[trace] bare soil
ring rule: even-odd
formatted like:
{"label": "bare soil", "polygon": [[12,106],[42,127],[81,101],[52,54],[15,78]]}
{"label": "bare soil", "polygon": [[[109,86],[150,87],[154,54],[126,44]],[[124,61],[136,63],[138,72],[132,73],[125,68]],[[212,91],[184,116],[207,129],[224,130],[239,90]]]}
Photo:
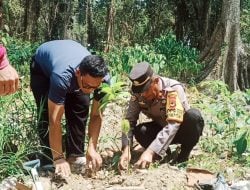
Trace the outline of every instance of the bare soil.
{"label": "bare soil", "polygon": [[110,174],[109,172],[99,171],[94,178],[90,178],[80,174],[73,174],[68,178],[64,182],[64,180],[51,181],[51,177],[40,177],[44,187],[46,189],[74,190],[120,190],[124,189],[129,190],[134,190],[138,189],[143,190],[143,189],[154,190],[175,190],[190,189],[186,186],[187,180],[185,172],[178,170],[177,168],[171,167],[167,164],[162,164],[159,168],[140,171],[134,171],[130,174],[116,175]]}
{"label": "bare soil", "polygon": [[[120,175],[117,169],[117,165],[121,151],[120,152],[121,144],[121,131],[120,122],[123,117],[121,106],[114,104],[110,104],[106,109],[103,115],[104,122],[101,131],[99,139],[98,150],[101,154],[103,159],[103,168],[94,175],[89,175],[89,173],[83,170],[80,174],[73,173],[70,177],[63,179],[53,176],[52,173],[43,177],[39,176],[45,190],[118,190],[185,190],[194,189],[194,187],[190,185],[190,178],[188,182],[188,174],[185,170],[172,166],[165,162],[161,164],[157,163],[152,165],[148,170],[139,170],[133,169],[133,164],[139,157],[141,153],[137,151],[132,153],[132,159],[129,171],[125,171]],[[197,147],[191,152],[191,156],[196,156],[202,153],[200,151]],[[144,121],[148,120],[145,116],[141,115],[138,121]]]}
{"label": "bare soil", "polygon": [[[145,190],[143,189],[152,190],[180,190],[184,189],[186,190],[191,189],[185,185],[187,185],[187,179],[186,172],[181,170],[166,163],[160,165],[156,165],[147,170],[135,170],[131,169],[127,172],[125,170],[122,174],[118,174],[117,163],[119,159],[121,143],[120,141],[121,133],[120,123],[122,116],[122,111],[121,107],[115,104],[111,104],[106,110],[103,115],[104,121],[100,136],[99,149],[103,158],[103,168],[94,175],[92,177],[88,176],[84,170],[79,174],[72,173],[70,177],[65,179],[61,179],[57,177],[53,177],[53,173],[45,177],[40,177],[45,190],[57,190],[55,189],[64,190]],[[140,155],[140,153],[135,153],[131,156],[135,161]],[[140,120],[146,121],[144,120],[148,119],[141,115]]]}

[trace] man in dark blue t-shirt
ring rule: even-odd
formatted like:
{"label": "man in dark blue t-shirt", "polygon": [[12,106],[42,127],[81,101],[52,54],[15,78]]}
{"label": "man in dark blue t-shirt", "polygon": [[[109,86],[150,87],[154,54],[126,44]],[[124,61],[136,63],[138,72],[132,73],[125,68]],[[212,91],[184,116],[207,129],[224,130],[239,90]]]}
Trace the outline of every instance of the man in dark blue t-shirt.
{"label": "man in dark blue t-shirt", "polygon": [[[99,93],[98,88],[106,79],[108,75],[108,68],[102,57],[91,55],[87,49],[77,42],[70,40],[56,40],[42,44],[37,50],[33,58],[31,66],[31,86],[38,110],[38,128],[41,145],[48,147],[43,150],[44,156],[41,157],[41,165],[51,164],[52,159],[55,166],[55,172],[64,176],[68,176],[71,173],[69,163],[83,157],[84,151],[85,129],[89,112],[90,98],[89,94],[94,92],[94,97],[91,110],[88,132],[89,142],[86,154],[87,164],[91,164],[93,169],[98,170],[102,163],[102,159],[96,150],[98,138],[102,121],[99,112],[99,101],[101,97]],[[65,112],[66,124],[66,158],[64,157],[62,145],[62,133],[61,122],[63,114]]]}

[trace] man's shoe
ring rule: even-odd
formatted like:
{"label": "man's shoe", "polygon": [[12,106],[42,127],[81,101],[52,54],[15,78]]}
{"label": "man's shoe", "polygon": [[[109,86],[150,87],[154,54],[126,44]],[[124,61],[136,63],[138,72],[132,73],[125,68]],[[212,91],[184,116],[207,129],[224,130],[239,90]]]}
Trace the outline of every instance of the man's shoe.
{"label": "man's shoe", "polygon": [[55,171],[55,169],[54,165],[50,164],[46,164],[48,165],[44,165],[38,168],[38,172],[39,176],[43,177],[47,177],[52,175]]}
{"label": "man's shoe", "polygon": [[83,173],[85,172],[86,160],[86,158],[85,157],[69,156],[67,159],[68,163],[70,164],[71,172],[74,173],[78,174]]}
{"label": "man's shoe", "polygon": [[177,158],[173,159],[170,163],[170,165],[174,165],[187,162],[189,159],[189,154],[184,156],[183,154],[179,154]]}

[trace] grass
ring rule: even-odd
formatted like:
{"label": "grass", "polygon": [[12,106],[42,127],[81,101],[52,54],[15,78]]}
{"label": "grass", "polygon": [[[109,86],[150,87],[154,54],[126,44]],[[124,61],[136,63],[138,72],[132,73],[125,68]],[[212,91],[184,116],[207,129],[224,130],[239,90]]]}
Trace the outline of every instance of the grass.
{"label": "grass", "polygon": [[0,155],[0,180],[4,179],[5,177],[22,174],[23,172],[22,163],[28,160],[28,156],[37,151],[37,142],[35,124],[35,108],[33,99],[31,93],[27,90],[21,89],[19,92],[13,95],[0,98]]}

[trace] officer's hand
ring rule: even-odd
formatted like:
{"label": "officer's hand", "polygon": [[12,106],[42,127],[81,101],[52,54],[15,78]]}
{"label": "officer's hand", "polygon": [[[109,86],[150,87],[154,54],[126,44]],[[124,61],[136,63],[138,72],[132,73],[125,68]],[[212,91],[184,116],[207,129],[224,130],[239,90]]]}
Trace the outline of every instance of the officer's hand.
{"label": "officer's hand", "polygon": [[9,65],[4,68],[5,69],[0,70],[0,95],[8,95],[13,93],[17,91],[18,87],[19,79],[18,75],[15,69],[10,65]]}
{"label": "officer's hand", "polygon": [[118,170],[121,171],[119,170],[123,170],[127,169],[129,163],[131,159],[131,155],[129,146],[128,145],[125,149],[124,147],[124,150],[120,158],[120,160],[118,166]]}
{"label": "officer's hand", "polygon": [[145,151],[144,151],[140,158],[135,164],[135,168],[139,168],[144,169],[149,167],[153,160],[153,157],[155,153],[152,150],[148,149]]}
{"label": "officer's hand", "polygon": [[70,166],[68,162],[63,158],[55,161],[54,160],[55,172],[55,173],[62,176],[63,177],[68,177],[71,173]]}
{"label": "officer's hand", "polygon": [[90,148],[89,146],[86,156],[86,161],[87,167],[91,169],[93,171],[98,171],[100,168],[102,164],[102,159],[100,155],[101,154],[98,154],[94,148]]}

